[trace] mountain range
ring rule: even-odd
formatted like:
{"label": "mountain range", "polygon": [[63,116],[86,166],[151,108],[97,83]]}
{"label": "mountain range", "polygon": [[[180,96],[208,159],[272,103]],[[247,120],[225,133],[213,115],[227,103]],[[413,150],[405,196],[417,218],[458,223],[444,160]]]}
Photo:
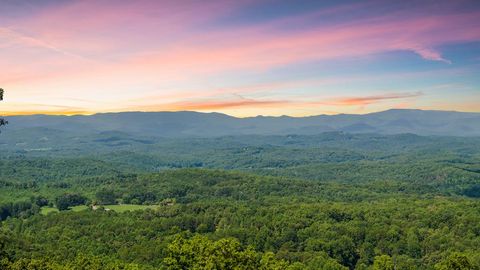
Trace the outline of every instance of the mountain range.
{"label": "mountain range", "polygon": [[335,131],[350,133],[400,134],[409,133],[420,135],[457,136],[480,136],[480,113],[472,113],[448,111],[438,111],[399,109],[392,109],[387,111],[358,115],[351,114],[323,115],[303,117],[293,117],[287,116],[273,117],[259,116],[255,117],[239,118],[219,113],[203,113],[187,111],[173,112],[137,112],[103,113],[86,116],[85,115],[65,116],[41,115],[12,116],[8,117],[10,124],[2,130],[7,134],[11,132],[60,132],[73,133],[77,135],[86,135],[112,131],[119,131],[133,135],[160,137],[211,137],[237,135],[286,135],[290,134],[309,135]]}

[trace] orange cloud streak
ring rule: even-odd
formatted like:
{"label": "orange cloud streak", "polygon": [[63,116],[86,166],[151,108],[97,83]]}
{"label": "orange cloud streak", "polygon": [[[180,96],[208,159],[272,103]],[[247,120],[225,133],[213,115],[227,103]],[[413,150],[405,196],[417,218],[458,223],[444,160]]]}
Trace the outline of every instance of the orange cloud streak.
{"label": "orange cloud streak", "polygon": [[184,110],[203,111],[207,111],[223,109],[245,107],[272,107],[285,105],[291,103],[287,101],[275,100],[269,100],[261,101],[263,100],[245,99],[240,99],[238,100],[209,101],[186,101],[164,104],[157,105],[153,105],[142,107],[143,110],[158,110],[177,111]]}
{"label": "orange cloud streak", "polygon": [[141,109],[146,111],[159,110],[174,111],[185,110],[206,111],[210,111],[242,107],[247,108],[274,107],[284,106],[293,107],[314,105],[335,106],[362,106],[385,101],[412,98],[423,95],[419,92],[417,93],[401,93],[380,95],[374,96],[358,97],[336,98],[328,100],[310,101],[298,100],[294,101],[280,100],[265,100],[249,99],[238,96],[233,99],[220,99],[187,100],[178,102],[150,105],[142,106]]}
{"label": "orange cloud streak", "polygon": [[331,101],[316,103],[319,104],[331,105],[340,106],[352,106],[367,105],[383,101],[390,100],[418,97],[424,94],[420,92],[414,93],[398,93],[381,95],[361,97],[353,97],[341,98],[335,99]]}

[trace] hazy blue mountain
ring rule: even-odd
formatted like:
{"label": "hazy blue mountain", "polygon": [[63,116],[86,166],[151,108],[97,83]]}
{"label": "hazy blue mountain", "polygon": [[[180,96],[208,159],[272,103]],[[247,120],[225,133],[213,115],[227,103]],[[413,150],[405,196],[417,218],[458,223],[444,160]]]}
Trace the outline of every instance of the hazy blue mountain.
{"label": "hazy blue mountain", "polygon": [[212,137],[234,135],[282,135],[291,134],[308,135],[326,132],[339,131],[350,133],[398,134],[409,133],[420,135],[462,136],[480,136],[480,113],[470,113],[445,111],[404,110],[396,109],[380,112],[361,115],[342,114],[336,115],[324,115],[305,117],[267,117],[261,116],[245,118],[238,118],[218,113],[202,113],[185,111],[179,112],[130,112],[97,114],[89,116],[49,116],[45,115],[15,116],[9,117],[10,125],[4,130],[5,135],[26,132],[44,132],[53,133],[57,132],[70,133],[80,136],[112,131],[121,132],[129,134],[156,137]]}

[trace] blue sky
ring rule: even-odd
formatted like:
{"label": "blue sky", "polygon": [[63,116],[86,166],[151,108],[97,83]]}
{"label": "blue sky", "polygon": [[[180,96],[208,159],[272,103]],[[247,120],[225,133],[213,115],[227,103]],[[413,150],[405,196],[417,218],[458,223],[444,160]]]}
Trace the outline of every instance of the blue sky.
{"label": "blue sky", "polygon": [[291,115],[296,116],[345,113],[365,113],[397,108],[473,111],[480,112],[480,5],[478,1],[291,1],[259,0],[232,1],[214,0],[208,2],[191,0],[179,1],[115,1],[111,0],[61,1],[0,1],[0,59],[0,86],[6,90],[5,100],[2,104],[2,114],[90,114],[98,112],[135,111],[169,111],[188,110],[225,113],[237,116],[272,115]]}

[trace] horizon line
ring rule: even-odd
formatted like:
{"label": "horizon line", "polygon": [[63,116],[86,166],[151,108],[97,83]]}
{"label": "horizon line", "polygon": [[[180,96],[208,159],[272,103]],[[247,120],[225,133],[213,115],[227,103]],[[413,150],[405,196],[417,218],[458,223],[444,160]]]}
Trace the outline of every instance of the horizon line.
{"label": "horizon line", "polygon": [[261,115],[261,114],[253,116],[235,116],[230,114],[219,112],[208,112],[189,110],[176,110],[154,111],[143,111],[139,110],[125,111],[94,112],[83,112],[61,113],[35,112],[29,112],[17,114],[3,114],[0,116],[7,117],[32,116],[62,116],[66,117],[85,116],[92,116],[106,114],[138,113],[179,113],[186,112],[204,114],[218,114],[228,116],[234,118],[244,118],[267,117],[278,118],[283,117],[298,118],[302,118],[320,116],[352,115],[366,115],[391,111],[397,110],[398,111],[407,111],[442,112],[465,113],[480,113],[480,111],[476,112],[463,111],[451,110],[425,109],[413,108],[393,108],[389,109],[369,112],[365,113],[344,113],[322,114],[315,114],[299,116],[287,115]]}

